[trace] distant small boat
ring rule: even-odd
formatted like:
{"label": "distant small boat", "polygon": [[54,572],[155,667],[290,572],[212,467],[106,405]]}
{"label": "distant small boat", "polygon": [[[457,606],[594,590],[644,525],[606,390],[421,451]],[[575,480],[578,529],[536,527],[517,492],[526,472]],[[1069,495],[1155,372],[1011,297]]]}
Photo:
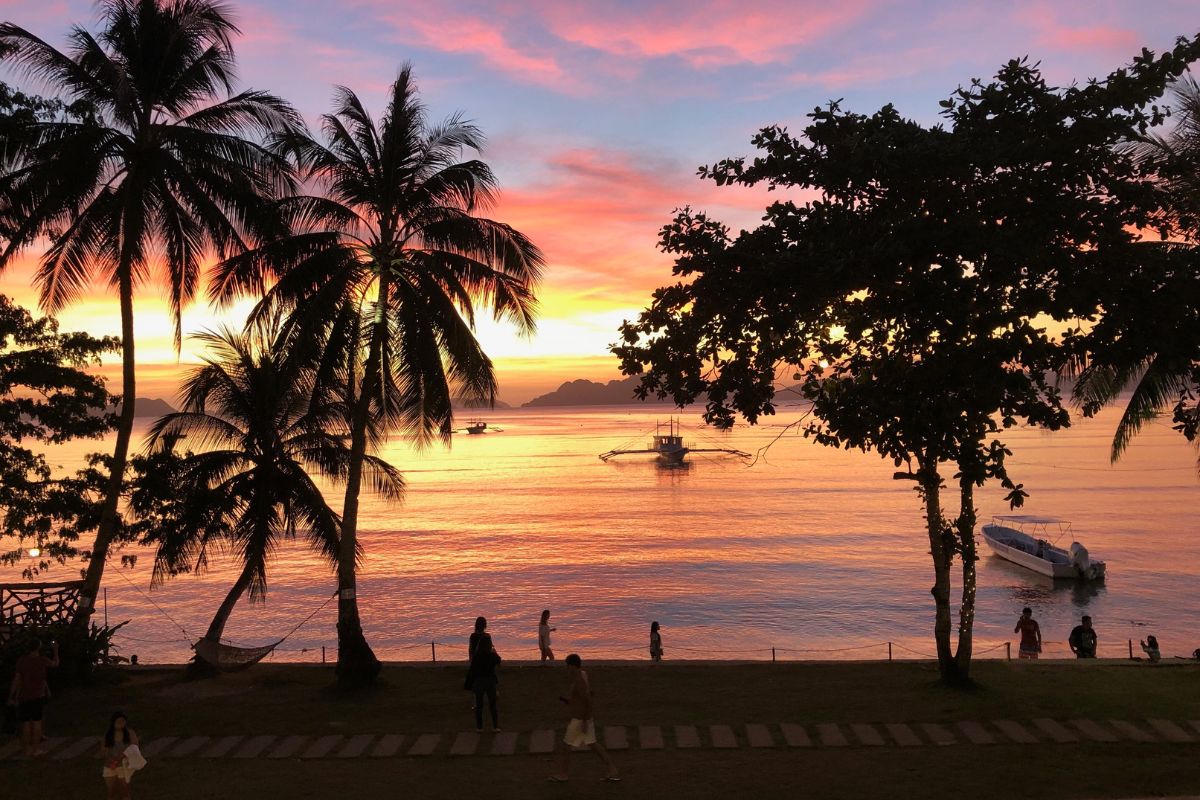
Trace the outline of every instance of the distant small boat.
{"label": "distant small boat", "polygon": [[1052,525],[1058,534],[1055,541],[1070,533],[1071,523],[1061,518],[1026,515],[1003,515],[993,517],[992,522],[981,527],[981,534],[995,555],[1023,567],[1053,578],[1092,581],[1103,580],[1107,571],[1105,562],[1091,559],[1086,548],[1075,540],[1066,551],[1047,540]]}
{"label": "distant small boat", "polygon": [[685,456],[689,453],[723,453],[749,459],[750,454],[739,450],[727,448],[698,448],[685,446],[677,421],[672,417],[669,421],[668,432],[664,434],[661,430],[661,423],[656,425],[655,434],[652,438],[648,447],[644,449],[614,449],[600,455],[600,460],[607,461],[617,456],[645,454],[656,455],[660,462],[670,465],[678,465],[683,463]]}
{"label": "distant small boat", "polygon": [[468,434],[473,435],[483,434],[487,428],[487,423],[481,420],[477,420],[470,423],[465,429]]}

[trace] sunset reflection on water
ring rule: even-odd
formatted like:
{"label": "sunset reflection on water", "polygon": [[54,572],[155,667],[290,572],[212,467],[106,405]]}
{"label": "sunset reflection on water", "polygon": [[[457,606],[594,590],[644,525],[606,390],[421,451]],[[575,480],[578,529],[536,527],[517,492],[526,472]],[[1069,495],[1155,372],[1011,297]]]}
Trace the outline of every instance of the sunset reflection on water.
{"label": "sunset reflection on water", "polygon": [[[819,447],[793,434],[786,435],[752,466],[736,458],[695,453],[683,467],[664,467],[644,457],[604,463],[596,455],[631,441],[642,447],[664,410],[617,408],[496,411],[485,418],[504,431],[456,438],[450,450],[434,447],[418,452],[397,441],[384,454],[405,473],[409,492],[402,506],[366,498],[359,526],[365,552],[358,592],[369,639],[382,659],[427,659],[436,640],[441,658],[459,658],[474,617],[487,615],[498,647],[509,659],[536,658],[536,622],[543,607],[552,609],[556,652],[645,659],[650,621],[662,623],[666,658],[770,658],[773,646],[780,658],[885,658],[891,640],[896,658],[932,654],[931,572],[919,502],[909,483],[891,481],[892,465],[873,456]],[[1155,632],[1167,653],[1191,653],[1200,624],[1200,600],[1194,590],[1200,547],[1196,537],[1196,452],[1165,425],[1151,425],[1115,470],[1108,467],[1107,446],[1116,417],[1110,412],[1057,435],[1022,429],[1007,433],[1013,476],[1032,493],[1026,511],[1070,518],[1094,557],[1108,560],[1110,578],[1100,586],[1057,584],[986,554],[980,564],[977,652],[1012,639],[1011,628],[1023,605],[1034,607],[1052,656],[1066,654],[1063,640],[1082,612],[1095,617],[1103,654],[1123,655],[1127,640]],[[333,571],[298,543],[284,547],[270,568],[267,604],[240,603],[225,634],[240,645],[272,642],[313,611],[334,591]],[[107,577],[109,621],[131,620],[121,646],[145,661],[180,661],[189,657],[183,634],[133,587],[148,592],[151,558],[143,553],[135,567]],[[234,577],[231,566],[221,561],[205,576],[181,576],[149,594],[197,638]],[[785,410],[767,426],[722,433],[698,426],[696,412],[682,414],[686,442],[757,452],[799,414]],[[276,659],[315,660],[323,646],[336,648],[332,604],[288,640]],[[980,520],[1006,511],[1001,490],[979,492]],[[60,452],[59,463],[68,463],[97,444]]]}

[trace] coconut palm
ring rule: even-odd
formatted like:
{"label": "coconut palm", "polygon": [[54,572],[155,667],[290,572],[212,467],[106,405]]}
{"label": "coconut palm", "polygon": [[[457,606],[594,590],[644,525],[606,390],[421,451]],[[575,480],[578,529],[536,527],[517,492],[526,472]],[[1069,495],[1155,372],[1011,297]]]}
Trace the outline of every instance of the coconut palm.
{"label": "coconut palm", "polygon": [[1111,461],[1116,462],[1143,426],[1174,405],[1179,428],[1195,438],[1198,408],[1187,400],[1200,386],[1200,278],[1194,263],[1200,248],[1200,84],[1187,72],[1173,86],[1175,124],[1167,134],[1148,133],[1144,140],[1129,144],[1129,151],[1155,179],[1167,202],[1157,222],[1171,239],[1140,244],[1144,263],[1132,270],[1136,278],[1124,284],[1097,327],[1083,342],[1095,343],[1085,358],[1072,364],[1068,373],[1074,378],[1073,397],[1089,415],[1116,401],[1124,392],[1129,394],[1110,447]]}
{"label": "coconut palm", "polygon": [[[161,417],[152,428],[148,447],[172,446],[183,437],[200,452],[186,454],[172,469],[173,491],[180,500],[179,524],[166,526],[150,539],[157,547],[154,574],[155,583],[180,572],[205,568],[211,549],[232,553],[242,564],[241,572],[213,617],[204,638],[218,643],[234,606],[247,592],[252,602],[266,596],[268,562],[281,543],[299,536],[333,565],[337,564],[340,518],[327,504],[313,474],[345,478],[349,464],[344,405],[314,394],[313,372],[279,339],[277,327],[237,332],[203,333],[196,338],[208,347],[204,365],[195,369],[183,385],[184,410]],[[376,457],[366,456],[363,469],[374,479],[374,485],[392,497],[399,497],[404,486],[398,471]]]}
{"label": "coconut palm", "polygon": [[392,85],[388,107],[377,124],[351,89],[338,88],[333,113],[323,117],[324,144],[309,140],[298,148],[324,196],[295,198],[287,204],[294,235],[220,265],[214,291],[219,299],[262,291],[270,280],[276,280],[259,309],[290,308],[294,342],[321,342],[323,359],[330,373],[346,377],[345,396],[351,412],[351,460],[345,496],[339,558],[338,677],[344,687],[372,682],[380,667],[362,632],[356,593],[355,559],[361,472],[373,419],[383,431],[403,431],[421,444],[450,439],[455,396],[494,404],[496,385],[492,363],[475,336],[475,305],[487,307],[495,317],[511,319],[524,333],[534,330],[535,288],[544,261],[541,252],[522,234],[510,226],[479,215],[496,200],[496,178],[481,159],[462,160],[464,150],[479,151],[484,141],[479,129],[457,115],[431,126],[407,64]]}
{"label": "coconut palm", "polygon": [[36,277],[43,308],[53,314],[77,298],[90,281],[103,281],[115,289],[120,308],[122,348],[122,402],[111,473],[76,621],[87,622],[101,581],[108,551],[120,527],[118,511],[135,409],[134,292],[149,279],[165,284],[179,347],[181,311],[193,298],[205,256],[224,258],[245,248],[252,237],[276,233],[273,197],[294,190],[289,164],[275,144],[279,135],[293,135],[303,127],[299,116],[281,99],[260,91],[233,92],[235,73],[231,37],[237,33],[226,6],[209,0],[101,0],[99,33],[75,26],[68,35],[68,48],[62,52],[16,24],[0,23],[0,49],[8,49],[4,61],[50,88],[66,104],[81,104],[95,117],[86,124],[67,118],[40,120],[26,128],[0,184],[0,213],[12,235],[0,255],[0,269],[10,263],[18,252],[49,237]]}

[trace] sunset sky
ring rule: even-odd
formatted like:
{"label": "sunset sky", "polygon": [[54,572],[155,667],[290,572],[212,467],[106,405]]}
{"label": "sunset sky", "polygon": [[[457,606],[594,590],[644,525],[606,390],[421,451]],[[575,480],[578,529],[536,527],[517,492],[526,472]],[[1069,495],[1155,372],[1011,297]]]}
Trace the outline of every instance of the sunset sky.
{"label": "sunset sky", "polygon": [[[747,3],[683,0],[660,2],[412,2],[408,0],[242,0],[232,4],[244,36],[237,43],[243,85],[273,90],[295,103],[312,123],[328,106],[333,84],[350,85],[379,114],[385,89],[403,61],[412,61],[426,102],[437,119],[460,109],[488,134],[485,157],[502,179],[502,201],[492,215],[527,232],[549,257],[539,334],[524,341],[505,328],[485,322],[480,334],[501,371],[501,399],[520,403],[571,378],[616,378],[615,361],[605,353],[619,323],[645,307],[652,289],[670,280],[670,260],[655,250],[658,228],[684,203],[707,210],[735,227],[754,224],[763,205],[762,195],[700,182],[696,166],[750,151],[749,139],[760,126],[779,122],[798,129],[812,107],[838,97],[849,108],[867,113],[891,101],[907,116],[931,123],[939,100],[974,76],[988,77],[1008,58],[1030,55],[1057,84],[1099,76],[1130,60],[1143,46],[1160,51],[1200,23],[1194,0],[1132,2],[962,2],[761,0]],[[180,366],[197,359],[187,345],[177,361],[164,302],[152,285],[137,297],[140,395],[173,398]],[[0,15],[61,46],[69,23],[94,24],[94,8],[88,1],[0,0]],[[61,316],[64,328],[117,333],[116,300],[99,287]],[[0,290],[31,306],[36,300],[29,281],[35,251],[0,277]],[[219,315],[200,303],[185,315],[185,332],[236,319],[246,306]]]}

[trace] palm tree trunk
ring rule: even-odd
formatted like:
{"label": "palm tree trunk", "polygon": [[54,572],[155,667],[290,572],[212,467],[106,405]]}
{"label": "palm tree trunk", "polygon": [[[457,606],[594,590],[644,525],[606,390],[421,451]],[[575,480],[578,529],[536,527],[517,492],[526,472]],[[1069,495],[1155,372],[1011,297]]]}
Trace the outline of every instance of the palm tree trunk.
{"label": "palm tree trunk", "polygon": [[219,642],[233,610],[239,600],[245,593],[250,584],[256,564],[248,562],[244,567],[239,577],[217,610],[205,634],[205,638],[214,642]]}
{"label": "palm tree trunk", "polygon": [[351,442],[351,455],[345,494],[338,564],[338,660],[336,670],[339,686],[346,689],[360,688],[372,684],[382,667],[363,634],[356,592],[357,519],[366,445],[366,430],[369,411],[369,395],[365,392],[358,397],[352,421]]}
{"label": "palm tree trunk", "polygon": [[962,587],[959,634],[956,655],[957,680],[968,681],[973,651],[973,627],[977,586],[977,551],[975,535],[976,513],[973,503],[974,484],[970,478],[964,477],[960,479],[960,512],[957,522],[957,530],[962,563]]}
{"label": "palm tree trunk", "polygon": [[98,596],[110,547],[120,528],[119,505],[121,498],[135,412],[136,378],[132,278],[130,266],[122,264],[119,274],[119,295],[122,337],[122,404],[110,474],[98,529],[94,541],[74,622],[76,629],[86,630]]}
{"label": "palm tree trunk", "polygon": [[930,589],[935,602],[935,639],[939,668],[943,682],[953,683],[958,680],[957,667],[951,646],[950,574],[953,552],[949,544],[941,509],[940,496],[941,481],[936,460],[922,459],[919,481],[926,508],[927,529],[935,575],[935,585]]}
{"label": "palm tree trunk", "polygon": [[[374,394],[382,356],[383,336],[386,330],[387,299],[389,290],[386,273],[381,278],[368,355],[365,362],[360,390],[352,402],[353,414],[351,422],[351,452],[344,501],[338,564],[338,661],[336,670],[339,686],[346,690],[372,685],[382,666],[367,642],[362,628],[356,590],[357,522],[371,401]],[[348,372],[353,382],[354,369]]]}

